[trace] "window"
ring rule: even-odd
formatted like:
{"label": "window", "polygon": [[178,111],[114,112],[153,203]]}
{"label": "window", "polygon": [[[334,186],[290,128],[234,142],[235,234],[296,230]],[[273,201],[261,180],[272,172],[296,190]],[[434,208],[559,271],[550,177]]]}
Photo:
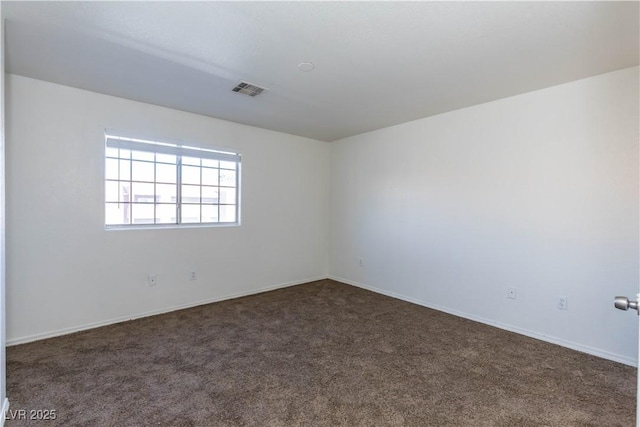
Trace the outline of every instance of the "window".
{"label": "window", "polygon": [[106,134],[105,154],[105,227],[110,228],[151,225],[226,224],[239,224],[239,191],[240,157],[238,153],[197,148],[116,136]]}

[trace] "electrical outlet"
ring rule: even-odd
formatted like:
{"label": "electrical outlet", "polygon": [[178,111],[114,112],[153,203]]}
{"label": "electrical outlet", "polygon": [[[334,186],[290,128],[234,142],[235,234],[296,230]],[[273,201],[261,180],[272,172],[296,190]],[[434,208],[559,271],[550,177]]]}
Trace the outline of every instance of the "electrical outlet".
{"label": "electrical outlet", "polygon": [[151,275],[148,275],[148,286],[151,287],[156,286],[157,284],[157,275],[153,274],[149,274]]}
{"label": "electrical outlet", "polygon": [[194,281],[197,279],[197,276],[195,271],[191,271],[189,276],[189,280]]}
{"label": "electrical outlet", "polygon": [[517,297],[517,289],[514,287],[508,287],[507,290],[507,298],[512,299],[516,299]]}
{"label": "electrical outlet", "polygon": [[568,308],[568,298],[565,296],[559,296],[557,302],[557,308],[561,310],[567,310]]}

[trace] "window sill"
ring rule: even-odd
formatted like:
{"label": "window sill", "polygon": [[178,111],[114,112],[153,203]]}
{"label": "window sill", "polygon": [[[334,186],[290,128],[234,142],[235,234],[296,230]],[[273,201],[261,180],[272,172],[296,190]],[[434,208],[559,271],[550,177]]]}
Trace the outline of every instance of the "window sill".
{"label": "window sill", "polygon": [[241,225],[238,221],[234,223],[217,223],[195,224],[158,224],[142,225],[144,224],[136,225],[107,225],[103,228],[107,231],[136,230],[147,230],[170,229],[180,229],[203,228],[218,228],[237,227]]}

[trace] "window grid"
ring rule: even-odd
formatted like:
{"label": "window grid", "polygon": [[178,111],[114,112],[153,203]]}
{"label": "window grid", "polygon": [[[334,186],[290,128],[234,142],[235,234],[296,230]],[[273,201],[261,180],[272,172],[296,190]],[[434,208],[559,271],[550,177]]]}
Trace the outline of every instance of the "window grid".
{"label": "window grid", "polygon": [[[189,157],[190,161],[184,162],[182,154],[170,155],[153,152],[131,150],[120,148],[108,147],[105,156],[106,163],[105,188],[106,226],[170,225],[195,224],[229,224],[238,223],[239,169],[239,162]],[[158,173],[159,164],[175,168],[175,179]],[[197,181],[185,179],[185,168],[197,168]],[[117,205],[117,210],[123,217],[110,216],[109,206]],[[117,186],[116,200],[113,199],[108,188],[110,183]],[[110,160],[118,164],[114,171],[109,168]],[[194,191],[191,201],[184,193],[189,190]],[[144,172],[142,165],[151,165],[150,169]],[[145,193],[142,189],[146,186],[152,190]],[[172,216],[167,220],[167,211],[172,211]],[[223,214],[223,207],[229,207],[228,212]],[[128,164],[127,173],[123,173],[124,167]],[[173,157],[173,161],[166,160],[169,156]],[[205,172],[210,175],[205,179]],[[224,200],[230,194],[229,200]]]}

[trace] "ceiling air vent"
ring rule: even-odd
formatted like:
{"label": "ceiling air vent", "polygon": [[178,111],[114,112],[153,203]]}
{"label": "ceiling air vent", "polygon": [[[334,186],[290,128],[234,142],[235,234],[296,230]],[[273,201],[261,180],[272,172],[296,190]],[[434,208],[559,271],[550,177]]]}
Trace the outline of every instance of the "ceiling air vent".
{"label": "ceiling air vent", "polygon": [[236,87],[232,89],[232,91],[247,95],[253,97],[254,97],[269,89],[267,89],[247,82],[240,82]]}

